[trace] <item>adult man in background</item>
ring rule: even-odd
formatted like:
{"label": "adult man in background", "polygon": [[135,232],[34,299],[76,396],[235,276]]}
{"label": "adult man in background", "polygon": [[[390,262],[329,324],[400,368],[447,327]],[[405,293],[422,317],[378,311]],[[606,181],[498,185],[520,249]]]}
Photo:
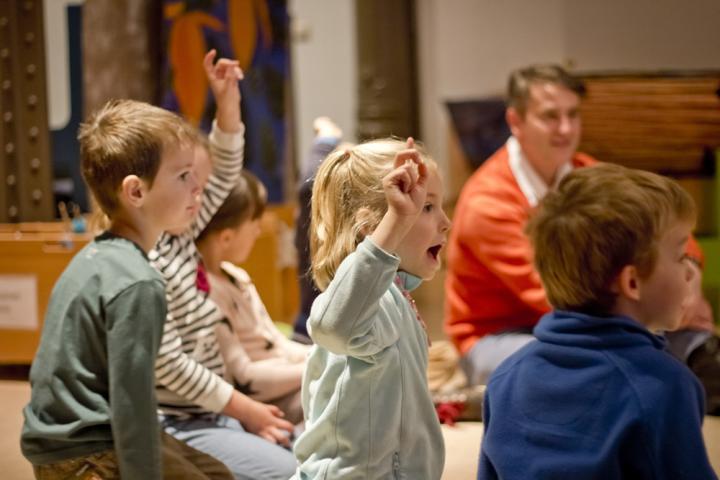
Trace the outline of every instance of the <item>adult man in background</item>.
{"label": "adult man in background", "polygon": [[[473,174],[464,186],[457,203],[448,248],[448,270],[446,279],[445,328],[461,355],[461,364],[471,384],[482,384],[503,360],[533,339],[532,328],[550,308],[538,274],[532,263],[532,249],[524,231],[530,213],[550,189],[554,188],[572,169],[594,165],[598,160],[577,151],[581,134],[580,102],[585,90],[581,81],[556,65],[525,67],[512,73],[509,80],[506,119],[512,134],[508,141]],[[694,298],[689,302],[681,331],[669,335],[669,350],[696,371],[708,391],[709,408],[720,408],[720,354],[712,332],[713,326],[712,313],[700,290],[701,253],[693,239],[687,255],[698,272]]]}

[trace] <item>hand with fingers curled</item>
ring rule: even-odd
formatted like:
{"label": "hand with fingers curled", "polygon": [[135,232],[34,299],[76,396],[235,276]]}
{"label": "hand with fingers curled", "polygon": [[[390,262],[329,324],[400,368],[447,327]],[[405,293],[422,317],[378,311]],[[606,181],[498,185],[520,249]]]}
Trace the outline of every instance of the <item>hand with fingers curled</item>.
{"label": "hand with fingers curled", "polygon": [[237,132],[240,128],[241,118],[240,107],[241,95],[238,82],[243,79],[243,73],[237,60],[221,58],[214,62],[218,52],[213,49],[206,54],[203,61],[203,66],[217,106],[216,118],[220,129],[226,132]]}
{"label": "hand with fingers curled", "polygon": [[414,140],[410,136],[407,141],[407,148],[397,153],[394,160],[394,168],[383,180],[383,185],[388,205],[388,210],[392,210],[400,216],[417,216],[421,211],[426,199],[427,192],[426,185],[428,173],[419,152],[415,149]]}

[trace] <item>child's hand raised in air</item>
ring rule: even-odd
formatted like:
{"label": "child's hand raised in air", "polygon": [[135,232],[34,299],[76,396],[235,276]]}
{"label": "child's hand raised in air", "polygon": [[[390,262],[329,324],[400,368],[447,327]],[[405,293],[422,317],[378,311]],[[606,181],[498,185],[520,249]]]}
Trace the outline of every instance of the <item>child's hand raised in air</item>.
{"label": "child's hand raised in air", "polygon": [[394,160],[394,169],[382,179],[382,183],[389,209],[371,235],[372,241],[381,248],[389,252],[395,252],[398,246],[417,219],[425,203],[427,194],[427,180],[428,176],[427,167],[423,162],[418,151],[414,147],[414,141],[411,137],[407,139],[407,148],[397,153]]}
{"label": "child's hand raised in air", "polygon": [[238,82],[243,79],[243,73],[237,60],[222,58],[215,62],[216,50],[212,49],[204,56],[203,65],[208,81],[216,102],[217,107],[216,118],[220,129],[226,132],[237,132],[240,128],[240,104],[241,96]]}
{"label": "child's hand raised in air", "polygon": [[427,177],[427,167],[423,162],[418,151],[414,147],[414,140],[410,137],[407,141],[407,149],[397,153],[394,162],[394,169],[383,178],[383,185],[388,205],[388,210],[394,210],[399,216],[415,216],[419,214],[425,202],[427,193],[426,187]]}

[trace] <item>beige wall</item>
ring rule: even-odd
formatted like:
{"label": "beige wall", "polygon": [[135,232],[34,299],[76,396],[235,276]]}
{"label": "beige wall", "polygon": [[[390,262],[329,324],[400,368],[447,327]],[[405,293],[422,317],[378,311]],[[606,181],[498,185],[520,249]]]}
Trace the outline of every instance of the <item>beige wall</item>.
{"label": "beige wall", "polygon": [[447,165],[447,132],[448,118],[444,102],[451,100],[469,99],[502,93],[509,70],[531,62],[560,62],[564,53],[563,27],[564,23],[563,0],[544,0],[540,2],[521,0],[418,0],[418,43],[420,70],[422,130],[424,140],[441,165]]}
{"label": "beige wall", "polygon": [[[448,117],[444,103],[448,100],[470,99],[503,93],[508,72],[514,68],[534,62],[558,62],[582,71],[633,70],[720,69],[720,54],[716,51],[720,41],[720,0],[613,0],[593,1],[571,0],[417,0],[420,103],[422,139],[443,168],[448,168],[447,141]],[[310,125],[314,116],[326,114],[335,118],[352,141],[356,124],[356,63],[354,9],[354,0],[290,0],[290,10],[294,18],[293,74],[298,152],[302,156],[308,149],[312,136]]]}
{"label": "beige wall", "polygon": [[637,70],[720,69],[720,56],[717,51],[720,40],[720,3],[716,0],[605,0],[601,1],[547,0],[540,2],[520,0],[417,0],[419,13],[422,126],[426,143],[442,164],[446,164],[446,136],[448,120],[443,101],[474,98],[503,93],[508,72],[515,67],[534,62],[558,62],[583,71],[628,69]]}
{"label": "beige wall", "polygon": [[292,75],[295,115],[295,132],[299,159],[305,158],[313,137],[312,120],[321,115],[331,116],[341,128],[347,141],[355,141],[357,106],[355,21],[354,17],[355,5],[353,0],[290,0],[287,7],[291,16],[292,60]]}
{"label": "beige wall", "polygon": [[580,70],[612,70],[621,69],[644,70],[703,69],[720,69],[720,0],[632,0],[579,1],[565,0],[565,18],[566,56]]}

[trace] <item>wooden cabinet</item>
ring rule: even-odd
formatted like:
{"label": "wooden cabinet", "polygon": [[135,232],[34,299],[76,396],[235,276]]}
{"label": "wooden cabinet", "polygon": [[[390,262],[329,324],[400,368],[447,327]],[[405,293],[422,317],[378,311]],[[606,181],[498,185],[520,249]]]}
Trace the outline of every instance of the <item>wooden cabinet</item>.
{"label": "wooden cabinet", "polygon": [[[0,230],[0,319],[3,323],[0,327],[0,364],[22,364],[31,362],[38,344],[46,307],[54,284],[70,260],[89,240],[91,236],[49,231],[27,233],[11,232],[4,226]],[[14,309],[14,304],[28,300],[19,296],[27,293],[33,287],[36,298],[36,318],[26,318],[25,313],[29,309],[21,309],[24,318],[11,318],[19,311]],[[52,230],[52,223],[47,229]],[[14,324],[21,328],[13,328]]]}
{"label": "wooden cabinet", "polygon": [[[32,361],[39,342],[45,312],[54,284],[74,255],[93,237],[89,234],[74,234],[65,232],[66,226],[60,222],[43,223],[0,224],[0,364],[28,364]],[[293,206],[270,206],[262,219],[262,231],[249,258],[241,267],[247,270],[254,281],[272,319],[281,322],[292,323],[299,307],[296,259],[292,240],[294,213]],[[28,300],[34,302],[33,308],[27,305]]]}

